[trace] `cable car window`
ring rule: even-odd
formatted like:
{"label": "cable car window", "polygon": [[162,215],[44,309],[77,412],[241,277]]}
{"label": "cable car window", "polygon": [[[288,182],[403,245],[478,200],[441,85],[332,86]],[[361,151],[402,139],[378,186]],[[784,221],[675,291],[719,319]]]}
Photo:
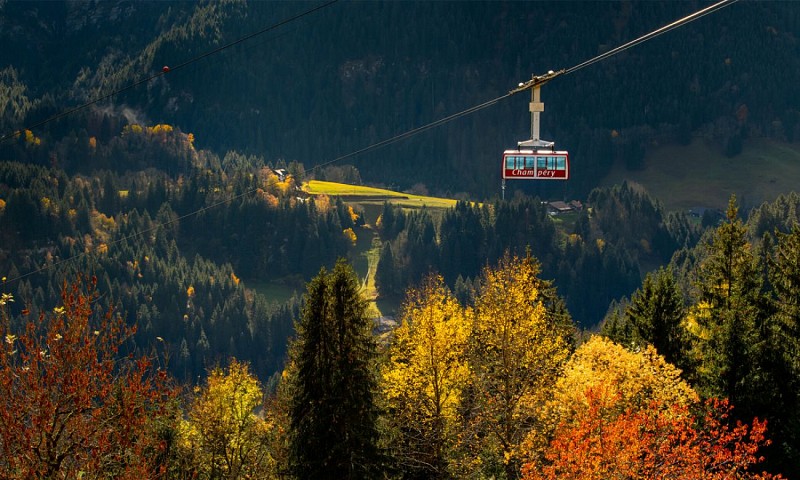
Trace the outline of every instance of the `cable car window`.
{"label": "cable car window", "polygon": [[546,169],[546,157],[538,156],[540,157],[536,157],[537,161],[537,169]]}
{"label": "cable car window", "polygon": [[507,156],[506,159],[506,168],[509,169],[514,169],[514,167],[515,157],[511,156]]}
{"label": "cable car window", "polygon": [[520,156],[516,157],[516,168],[519,169],[523,169],[524,167],[524,158],[523,156]]}
{"label": "cable car window", "polygon": [[527,156],[525,157],[526,163],[525,168],[530,170],[535,168],[535,157],[531,156]]}
{"label": "cable car window", "polygon": [[561,156],[557,157],[557,169],[560,170],[565,170],[566,168],[566,164],[565,160],[566,160],[564,156]]}

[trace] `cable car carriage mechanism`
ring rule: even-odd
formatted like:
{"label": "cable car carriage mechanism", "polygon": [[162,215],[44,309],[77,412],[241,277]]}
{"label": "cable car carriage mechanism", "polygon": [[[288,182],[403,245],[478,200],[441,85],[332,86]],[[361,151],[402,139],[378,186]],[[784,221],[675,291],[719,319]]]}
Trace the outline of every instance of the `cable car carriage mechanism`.
{"label": "cable car carriage mechanism", "polygon": [[540,139],[540,113],[544,111],[544,105],[540,99],[540,89],[542,84],[563,72],[563,70],[558,72],[551,71],[542,76],[534,76],[532,80],[521,84],[513,93],[530,88],[532,97],[529,106],[531,114],[531,139],[518,142],[517,148],[505,150],[503,154],[502,167],[502,182],[501,186],[504,199],[506,179],[545,180],[567,180],[569,176],[569,155],[567,151],[555,150],[554,142]]}

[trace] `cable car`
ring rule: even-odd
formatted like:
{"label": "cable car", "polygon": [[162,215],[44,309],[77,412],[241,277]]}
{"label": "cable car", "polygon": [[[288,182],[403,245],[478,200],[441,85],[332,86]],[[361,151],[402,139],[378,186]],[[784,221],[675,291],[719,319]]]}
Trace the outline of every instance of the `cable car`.
{"label": "cable car", "polygon": [[529,82],[520,84],[519,88],[510,93],[514,93],[531,88],[531,101],[529,105],[529,110],[531,114],[531,139],[519,142],[516,149],[508,149],[503,152],[502,167],[502,179],[501,188],[505,199],[505,180],[510,179],[541,180],[568,180],[570,169],[568,151],[555,150],[554,142],[543,140],[539,137],[540,129],[540,114],[545,110],[540,98],[540,91],[541,85],[561,72],[549,71],[546,75],[534,78]]}
{"label": "cable car", "polygon": [[569,155],[567,151],[560,151],[552,150],[548,151],[518,148],[504,151],[503,156],[502,179],[509,179],[561,180],[567,180],[569,176]]}

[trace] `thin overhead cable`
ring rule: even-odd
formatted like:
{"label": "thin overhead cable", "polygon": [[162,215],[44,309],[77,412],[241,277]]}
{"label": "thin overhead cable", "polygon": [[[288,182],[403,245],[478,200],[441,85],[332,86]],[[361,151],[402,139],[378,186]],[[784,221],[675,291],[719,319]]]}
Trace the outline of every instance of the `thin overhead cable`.
{"label": "thin overhead cable", "polygon": [[[331,0],[320,5],[290,17],[224,45],[173,66],[166,67],[160,71],[140,79],[126,86],[54,115],[27,127],[27,130],[32,130],[51,122],[67,116],[101,102],[146,83],[152,80],[185,67],[256,37],[274,30],[319,11],[339,1]],[[22,134],[22,129],[0,136],[0,142],[17,137]]]}
{"label": "thin overhead cable", "polygon": [[569,74],[628,49],[698,19],[730,5],[739,0],[723,0],[712,5],[651,32],[636,39],[606,52],[591,59],[565,70],[563,74]]}
{"label": "thin overhead cable", "polygon": [[[105,247],[111,247],[126,241],[131,240],[170,225],[217,207],[221,205],[229,203],[237,199],[251,195],[257,189],[253,189],[234,195],[183,215],[176,217],[164,222],[154,225],[149,228],[130,234],[107,243]],[[15,277],[1,280],[3,284],[15,282],[30,276],[78,259],[94,253],[93,251],[84,252],[65,258]]]}
{"label": "thin overhead cable", "polygon": [[308,171],[313,171],[333,163],[365,153],[397,142],[416,135],[430,129],[485,108],[493,105],[513,95],[509,93],[502,96],[451,115],[422,126],[413,129],[388,139],[376,143],[361,149],[338,157],[326,162],[314,166]]}

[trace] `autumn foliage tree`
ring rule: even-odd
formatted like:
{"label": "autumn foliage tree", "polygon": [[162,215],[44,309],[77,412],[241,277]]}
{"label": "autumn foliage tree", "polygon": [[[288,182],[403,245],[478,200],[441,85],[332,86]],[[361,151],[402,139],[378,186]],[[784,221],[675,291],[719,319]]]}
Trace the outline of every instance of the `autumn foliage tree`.
{"label": "autumn foliage tree", "polygon": [[706,402],[698,415],[694,415],[689,407],[676,405],[663,409],[654,404],[649,408],[630,408],[620,415],[608,417],[607,413],[606,394],[601,387],[591,387],[584,392],[588,405],[577,423],[561,423],[545,454],[545,465],[527,464],[522,468],[524,480],[536,480],[574,478],[603,480],[612,478],[733,480],[738,479],[777,479],[783,477],[750,471],[762,459],[758,454],[758,448],[769,443],[765,438],[766,423],[754,418],[752,424],[737,423],[732,426],[729,419],[731,408],[727,402],[713,399]]}
{"label": "autumn foliage tree", "polygon": [[462,408],[465,412],[466,429],[461,436],[463,448],[473,463],[469,470],[480,469],[487,475],[503,475],[507,478],[517,478],[521,463],[520,444],[532,429],[540,428],[538,412],[549,398],[560,369],[568,357],[570,348],[567,340],[571,334],[555,315],[549,315],[545,307],[542,287],[546,286],[538,277],[539,265],[532,257],[520,258],[507,255],[500,260],[497,268],[485,268],[473,316],[473,323],[468,352],[471,371],[470,385],[466,391]]}
{"label": "autumn foliage tree", "polygon": [[440,276],[429,276],[419,290],[409,291],[403,312],[401,325],[394,331],[394,338],[388,349],[388,359],[382,370],[382,385],[392,425],[397,431],[393,452],[399,464],[410,477],[425,478],[448,478],[451,473],[448,466],[459,430],[461,397],[471,375],[466,354],[471,325],[464,308],[455,300]]}
{"label": "autumn foliage tree", "polygon": [[[99,325],[94,321],[93,302],[98,298],[94,280],[81,278],[62,288],[62,303],[52,312],[26,322],[22,329],[14,329],[8,316],[4,315],[0,331],[3,344],[0,360],[0,477],[12,479],[95,478],[156,478],[165,473],[169,442],[169,417],[172,393],[165,372],[155,369],[149,358],[121,355],[120,349],[135,331],[112,311],[106,312]],[[3,304],[13,299],[6,295]]]}
{"label": "autumn foliage tree", "polygon": [[262,405],[263,395],[257,379],[251,374],[246,364],[232,360],[227,369],[216,368],[211,371],[204,386],[196,389],[197,394],[188,412],[188,417],[181,425],[181,447],[185,464],[183,470],[203,478],[267,478],[274,470],[274,461],[268,448],[271,431],[271,426],[268,420],[256,415],[255,410]]}

